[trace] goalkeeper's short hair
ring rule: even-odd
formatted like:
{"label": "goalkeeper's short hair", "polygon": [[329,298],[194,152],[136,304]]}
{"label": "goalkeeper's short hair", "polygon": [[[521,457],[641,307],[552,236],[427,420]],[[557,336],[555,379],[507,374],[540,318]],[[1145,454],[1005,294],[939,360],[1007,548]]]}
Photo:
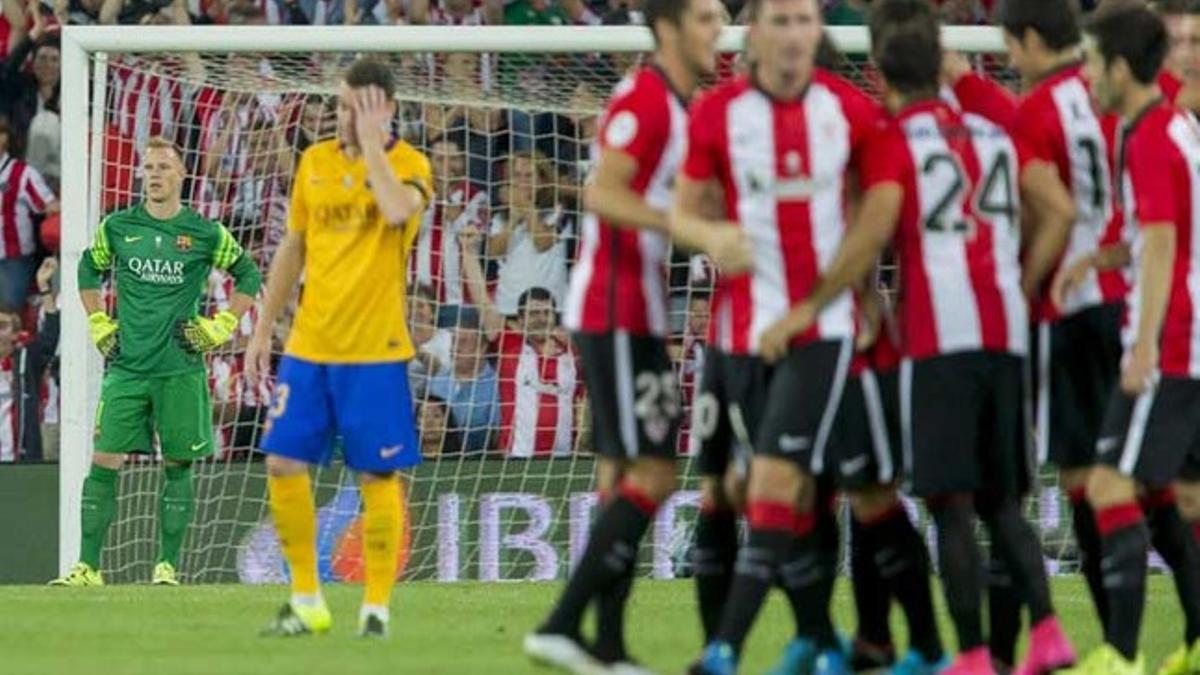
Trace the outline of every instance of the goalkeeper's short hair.
{"label": "goalkeeper's short hair", "polygon": [[390,67],[377,57],[362,57],[353,63],[346,72],[343,80],[352,88],[356,88],[375,85],[380,88],[389,100],[395,95],[395,84],[393,75]]}
{"label": "goalkeeper's short hair", "polygon": [[153,136],[147,139],[146,146],[147,150],[152,149],[168,149],[175,153],[176,157],[182,160],[183,154],[180,148],[171,140],[163,136]]}

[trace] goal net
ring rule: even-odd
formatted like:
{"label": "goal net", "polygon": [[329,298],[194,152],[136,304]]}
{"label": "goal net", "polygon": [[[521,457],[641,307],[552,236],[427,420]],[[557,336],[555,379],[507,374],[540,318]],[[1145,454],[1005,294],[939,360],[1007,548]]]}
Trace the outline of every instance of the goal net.
{"label": "goal net", "polygon": [[[586,179],[597,114],[620,75],[641,60],[650,45],[647,31],[634,28],[572,30],[292,29],[264,33],[150,30],[140,47],[104,29],[68,28],[64,39],[65,153],[67,214],[64,263],[73,267],[103,215],[140,199],[138,163],[147,138],[164,135],[182,148],[187,169],[185,204],[225,224],[265,272],[285,228],[292,175],[302,150],[335,134],[335,95],[339,74],[366,44],[395,69],[400,109],[393,131],[432,158],[436,196],[410,256],[407,316],[420,354],[411,377],[425,463],[403,475],[408,496],[401,567],[404,579],[493,580],[563,578],[582,549],[595,502],[587,402],[577,361],[552,311],[561,310],[581,224],[580,190]],[[196,510],[180,568],[188,582],[278,582],[287,576],[268,512],[263,458],[256,450],[272,395],[272,383],[247,381],[240,356],[256,317],[249,313],[232,344],[209,358],[217,454],[195,466]],[[76,304],[68,300],[64,346],[64,410],[61,565],[73,563],[78,545],[78,487],[90,459],[91,422],[101,371]],[[118,516],[103,554],[103,572],[113,582],[145,581],[156,558],[161,462],[153,453],[132,457],[120,475]],[[320,572],[325,580],[361,580],[358,488],[353,474],[337,461],[316,471]],[[703,352],[711,269],[703,259],[675,251],[668,272],[672,350],[686,417]],[[679,444],[682,489],[662,510],[642,552],[642,571],[657,577],[687,575],[687,552],[697,497],[686,423]],[[1052,565],[1075,568],[1068,514],[1050,476],[1030,503]],[[844,52],[837,69],[869,90],[876,85],[865,58],[866,34],[860,29],[835,29],[832,36]],[[978,66],[999,73],[998,36],[988,30],[951,28],[946,35],[971,47]],[[739,69],[740,30],[727,29],[720,78]],[[213,274],[205,314],[226,306],[233,292],[230,280]],[[501,324],[489,321],[484,302],[509,318]],[[290,325],[286,316],[275,331],[278,351]]]}

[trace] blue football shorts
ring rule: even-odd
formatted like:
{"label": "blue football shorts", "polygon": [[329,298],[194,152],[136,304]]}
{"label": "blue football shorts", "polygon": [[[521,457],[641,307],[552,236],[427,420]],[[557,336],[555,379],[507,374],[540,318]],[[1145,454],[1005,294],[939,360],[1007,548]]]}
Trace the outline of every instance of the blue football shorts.
{"label": "blue football shorts", "polygon": [[421,462],[420,446],[416,432],[406,362],[351,364],[323,364],[285,356],[281,362],[274,396],[261,445],[264,452],[313,464],[328,464],[332,456],[335,438],[341,437],[346,465],[357,471],[384,473],[413,466]]}

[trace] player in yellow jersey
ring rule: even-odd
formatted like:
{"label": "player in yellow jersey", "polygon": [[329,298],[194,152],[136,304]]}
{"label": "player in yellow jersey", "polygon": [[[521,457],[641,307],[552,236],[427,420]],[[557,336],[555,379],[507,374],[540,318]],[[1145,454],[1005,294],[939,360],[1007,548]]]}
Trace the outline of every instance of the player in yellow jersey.
{"label": "player in yellow jersey", "polygon": [[332,619],[319,590],[317,569],[315,508],[308,467],[329,461],[334,436],[342,437],[346,464],[360,475],[365,511],[363,522],[365,593],[358,626],[361,636],[384,636],[387,630],[389,599],[396,572],[401,523],[401,486],[395,471],[421,462],[406,369],[414,350],[401,309],[406,306],[406,260],[431,194],[431,167],[425,155],[390,134],[396,111],[392,75],[386,64],[362,58],[348,69],[339,88],[337,113],[338,137],[309,147],[301,157],[294,181],[287,231],[270,267],[264,305],[247,353],[247,375],[253,379],[270,368],[271,333],[303,273],[304,290],[279,369],[275,396],[261,448],[267,453],[268,486],[271,511],[291,575],[291,596],[265,633],[287,636],[328,631]]}

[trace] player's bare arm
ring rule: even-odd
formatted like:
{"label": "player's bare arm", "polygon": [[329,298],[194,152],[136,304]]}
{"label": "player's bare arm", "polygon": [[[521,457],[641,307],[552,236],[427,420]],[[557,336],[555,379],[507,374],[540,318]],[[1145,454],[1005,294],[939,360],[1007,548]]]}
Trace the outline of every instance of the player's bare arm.
{"label": "player's bare arm", "polygon": [[667,213],[648,205],[642,197],[630,187],[638,171],[637,159],[620,150],[606,149],[601,152],[593,181],[586,186],[584,193],[584,205],[587,210],[617,227],[625,228],[646,229],[662,232],[667,232]]}
{"label": "player's bare arm", "polygon": [[1051,285],[1051,299],[1058,306],[1063,306],[1067,296],[1076,287],[1081,284],[1092,270],[1101,272],[1124,268],[1132,263],[1132,253],[1127,242],[1120,242],[1101,247],[1070,265],[1060,268]]}
{"label": "player's bare arm", "polygon": [[824,307],[846,289],[861,283],[876,266],[879,255],[893,237],[903,202],[904,194],[900,184],[889,182],[876,185],[864,192],[857,215],[856,225],[850,229],[827,271],[813,288],[811,294],[763,334],[760,345],[763,359],[773,363],[786,355],[791,338],[811,327]]}
{"label": "player's bare arm", "polygon": [[1149,223],[1142,227],[1143,245],[1140,264],[1138,284],[1141,295],[1139,302],[1140,309],[1135,340],[1123,365],[1121,379],[1121,387],[1127,394],[1134,395],[1139,394],[1150,386],[1159,362],[1159,342],[1172,283],[1176,245],[1176,232],[1172,223]]}
{"label": "player's bare arm", "polygon": [[425,209],[428,196],[413,184],[404,182],[394,173],[387,159],[386,146],[388,141],[387,128],[393,116],[393,102],[387,100],[382,90],[374,85],[343,92],[343,101],[348,95],[352,99],[355,127],[359,145],[366,166],[371,189],[381,213],[390,225],[401,228],[413,215]]}
{"label": "player's bare arm", "polygon": [[1026,251],[1022,274],[1022,289],[1026,297],[1033,297],[1046,279],[1054,270],[1070,238],[1071,229],[1077,218],[1075,205],[1070,193],[1062,183],[1056,168],[1048,162],[1036,161],[1030,163],[1021,173],[1020,186],[1023,203],[1029,207],[1032,220],[1032,230]]}
{"label": "player's bare arm", "polygon": [[710,203],[709,196],[713,189],[709,184],[716,181],[694,181],[681,175],[677,177],[675,200],[668,218],[669,235],[676,243],[687,248],[706,253],[721,271],[734,274],[747,271],[753,266],[753,250],[746,234],[738,224],[730,221],[711,219],[702,215],[710,210],[705,207]]}
{"label": "player's bare arm", "polygon": [[265,292],[259,318],[245,355],[246,376],[252,381],[269,372],[270,366],[272,336],[275,324],[290,300],[304,268],[305,256],[305,234],[299,231],[288,231],[281,242],[270,265]]}

